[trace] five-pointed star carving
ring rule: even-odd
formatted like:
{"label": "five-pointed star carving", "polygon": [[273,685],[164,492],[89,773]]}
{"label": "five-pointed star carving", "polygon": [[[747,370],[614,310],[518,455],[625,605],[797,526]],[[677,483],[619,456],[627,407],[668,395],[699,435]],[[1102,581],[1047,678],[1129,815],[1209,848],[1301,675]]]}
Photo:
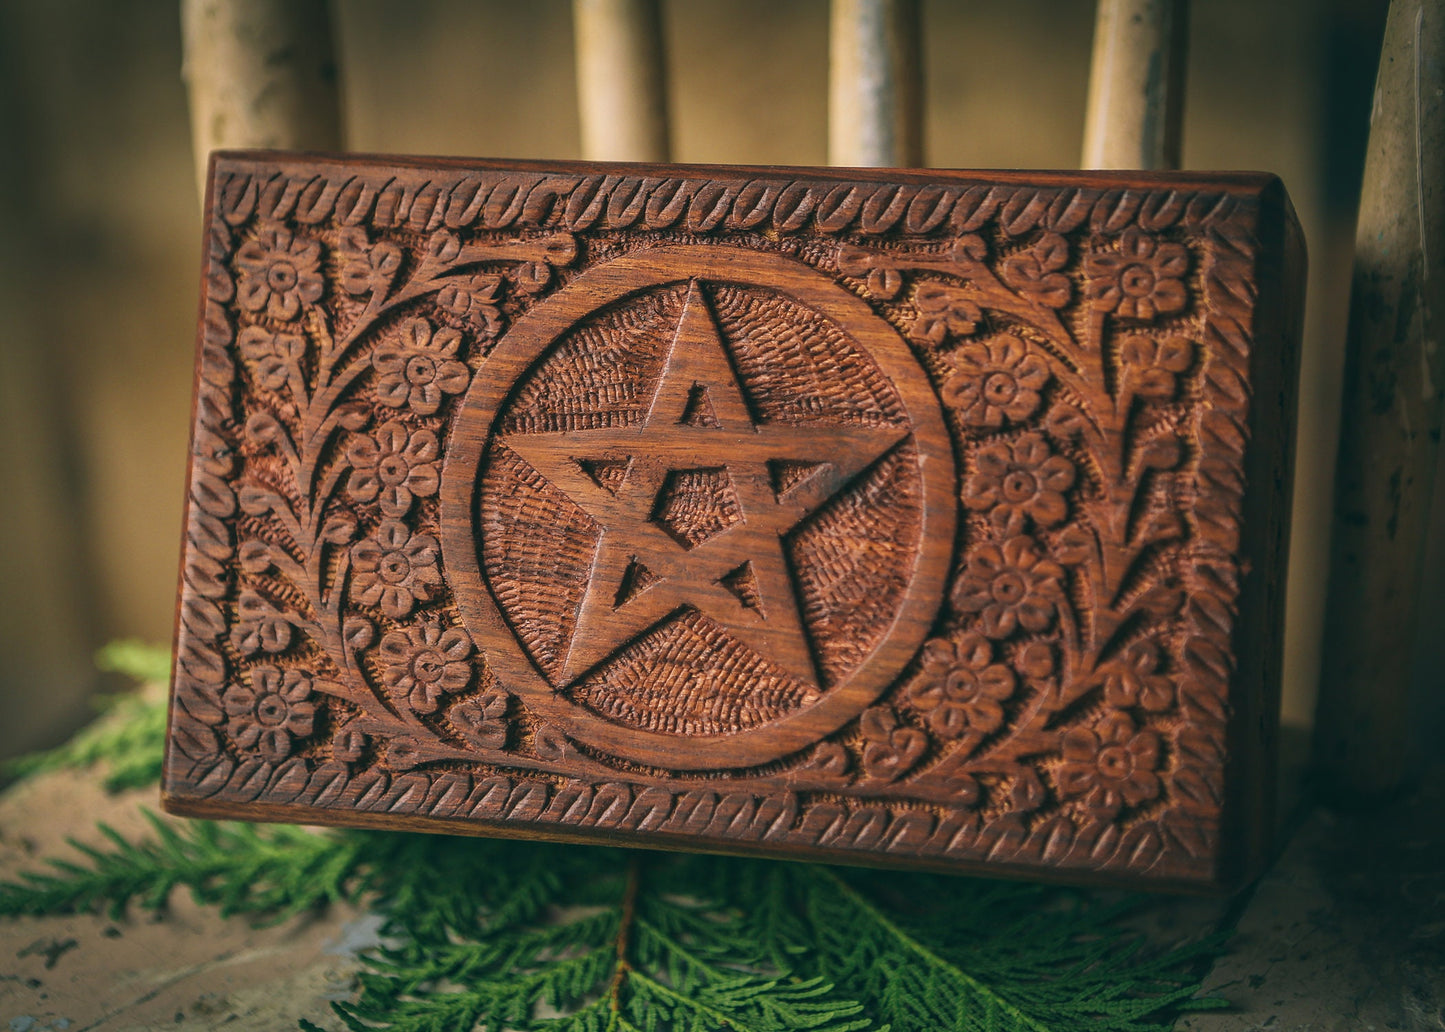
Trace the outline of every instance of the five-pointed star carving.
{"label": "five-pointed star carving", "polygon": [[[821,684],[786,555],[784,535],[910,434],[906,427],[760,422],[752,415],[700,285],[694,280],[647,414],[638,424],[625,427],[507,435],[500,440],[567,495],[595,521],[601,531],[587,588],[579,608],[561,676],[568,684],[683,606],[693,607],[782,671],[813,688]],[[691,536],[679,534],[678,509],[690,520]]]}

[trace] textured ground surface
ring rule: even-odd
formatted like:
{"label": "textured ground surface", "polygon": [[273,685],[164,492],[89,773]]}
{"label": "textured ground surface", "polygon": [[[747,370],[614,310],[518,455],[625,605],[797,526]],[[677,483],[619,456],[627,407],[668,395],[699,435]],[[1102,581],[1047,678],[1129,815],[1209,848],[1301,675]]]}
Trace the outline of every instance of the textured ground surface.
{"label": "textured ground surface", "polygon": [[1191,1032],[1314,1032],[1445,1029],[1445,767],[1395,805],[1368,813],[1344,815],[1311,808],[1291,834],[1286,850],[1243,908],[1230,952],[1217,963],[1205,985],[1236,1004],[1235,1010],[1183,1019],[1177,1028]]}
{"label": "textured ground surface", "polygon": [[[117,921],[98,915],[0,921],[0,1030],[7,1032],[81,1032],[85,1030],[267,1030],[294,1029],[299,1016],[325,1022],[331,1015],[327,1001],[349,997],[354,987],[355,950],[374,943],[376,921],[346,908],[335,908],[323,917],[257,930],[242,919],[222,920],[213,909],[201,909],[178,891],[169,915],[159,922],[142,913]],[[24,782],[0,796],[0,871],[8,876],[40,857],[65,855],[67,835],[96,843],[95,823],[102,820],[129,837],[145,833],[139,806],[155,806],[153,790],[105,796],[94,776],[62,771]]]}

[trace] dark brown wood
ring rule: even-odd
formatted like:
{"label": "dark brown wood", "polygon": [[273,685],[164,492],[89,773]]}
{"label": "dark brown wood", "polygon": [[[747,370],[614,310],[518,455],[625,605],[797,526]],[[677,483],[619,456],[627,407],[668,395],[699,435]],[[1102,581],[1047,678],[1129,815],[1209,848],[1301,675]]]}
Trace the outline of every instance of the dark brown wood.
{"label": "dark brown wood", "polygon": [[226,153],[213,160],[165,806],[176,813],[629,843],[1181,888],[1231,885],[1254,869],[1265,848],[1277,702],[1302,244],[1283,189],[1272,176],[896,172],[512,163]]}

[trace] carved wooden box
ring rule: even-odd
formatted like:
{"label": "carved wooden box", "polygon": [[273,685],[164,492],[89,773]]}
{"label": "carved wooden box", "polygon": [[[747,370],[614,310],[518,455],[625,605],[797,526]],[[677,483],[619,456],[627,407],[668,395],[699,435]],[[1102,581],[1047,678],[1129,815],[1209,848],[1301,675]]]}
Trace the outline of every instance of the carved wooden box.
{"label": "carved wooden box", "polygon": [[1303,247],[1284,189],[1272,176],[852,171],[536,164],[227,153],[212,162],[165,805],[174,813],[587,840],[1177,887],[1231,885],[1259,861],[1269,819]]}

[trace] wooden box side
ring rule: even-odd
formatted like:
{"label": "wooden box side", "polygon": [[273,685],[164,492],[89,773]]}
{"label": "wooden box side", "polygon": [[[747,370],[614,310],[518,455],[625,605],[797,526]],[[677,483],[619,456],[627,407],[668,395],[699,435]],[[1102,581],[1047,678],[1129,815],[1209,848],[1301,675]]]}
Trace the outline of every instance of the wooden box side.
{"label": "wooden box side", "polygon": [[[1271,858],[1278,821],[1279,735],[1287,574],[1296,444],[1298,387],[1308,258],[1304,234],[1282,183],[1275,180],[1262,191],[1259,226],[1253,242],[1258,249],[1257,310],[1249,348],[1250,436],[1242,469],[1246,487],[1242,502],[1238,543],[1242,575],[1235,640],[1236,668],[1230,696],[1229,754],[1231,758],[1225,804],[1227,817],[1220,887],[1241,886],[1256,877]],[[1203,622],[1209,617],[1197,608],[1190,617]]]}

